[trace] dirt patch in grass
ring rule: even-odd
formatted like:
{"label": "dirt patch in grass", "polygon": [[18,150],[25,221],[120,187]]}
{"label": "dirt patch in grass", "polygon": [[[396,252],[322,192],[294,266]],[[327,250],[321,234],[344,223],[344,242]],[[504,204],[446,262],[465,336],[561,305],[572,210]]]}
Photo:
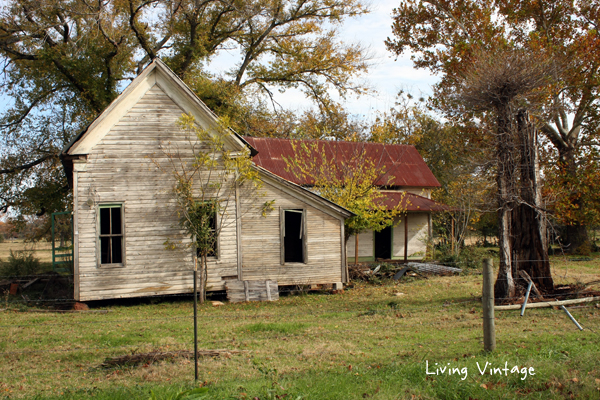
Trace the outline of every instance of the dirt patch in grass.
{"label": "dirt patch in grass", "polygon": [[[159,361],[169,360],[173,360],[177,358],[182,358],[193,359],[194,355],[193,351],[172,351],[168,352],[160,351],[152,351],[152,352],[132,354],[107,359],[99,366],[103,368],[111,368],[125,366],[149,365]],[[214,349],[216,350],[198,350],[198,357],[231,357],[232,354],[240,354],[239,350]]]}

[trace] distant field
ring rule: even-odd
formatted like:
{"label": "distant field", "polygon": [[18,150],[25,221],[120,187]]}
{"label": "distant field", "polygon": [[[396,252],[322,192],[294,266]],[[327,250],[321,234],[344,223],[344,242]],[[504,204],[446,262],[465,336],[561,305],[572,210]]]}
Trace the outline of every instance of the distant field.
{"label": "distant field", "polygon": [[[482,337],[481,275],[467,274],[453,277],[405,277],[400,281],[374,285],[359,283],[339,294],[304,294],[284,296],[277,302],[225,304],[217,308],[209,303],[199,306],[199,349],[226,349],[230,354],[201,358],[197,385],[193,380],[193,362],[183,357],[113,366],[101,366],[108,359],[159,351],[192,350],[192,300],[186,297],[89,303],[93,312],[60,314],[40,312],[26,307],[16,298],[0,299],[0,330],[0,398],[73,399],[149,399],[152,390],[158,399],[174,398],[181,389],[202,385],[208,388],[208,399],[268,400],[361,399],[598,399],[600,394],[600,302],[570,307],[571,313],[586,330],[580,332],[560,309],[528,309],[522,318],[517,311],[496,312],[497,350],[491,354],[483,352]],[[554,256],[553,271],[557,283],[591,282],[600,280],[600,259],[575,262]],[[478,373],[488,363],[497,368],[508,366],[508,372]],[[439,370],[448,366],[458,371],[451,374]]]}
{"label": "distant field", "polygon": [[0,260],[6,260],[10,254],[10,250],[16,251],[17,250],[34,250],[34,256],[38,258],[43,262],[52,262],[52,244],[49,242],[39,242],[34,244],[30,243],[25,243],[20,238],[15,240],[8,240],[0,244]]}

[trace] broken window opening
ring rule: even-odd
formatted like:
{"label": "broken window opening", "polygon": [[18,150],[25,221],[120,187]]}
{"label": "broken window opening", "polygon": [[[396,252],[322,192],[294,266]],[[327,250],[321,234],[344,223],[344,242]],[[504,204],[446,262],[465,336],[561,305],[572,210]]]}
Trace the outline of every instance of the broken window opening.
{"label": "broken window opening", "polygon": [[123,229],[122,204],[112,204],[110,205],[101,205],[99,208],[99,222],[100,232],[99,236],[100,246],[100,264],[123,264]]}
{"label": "broken window opening", "polygon": [[301,209],[283,210],[283,244],[284,262],[288,263],[289,262],[306,263],[305,244],[305,239],[304,224],[305,212]]}

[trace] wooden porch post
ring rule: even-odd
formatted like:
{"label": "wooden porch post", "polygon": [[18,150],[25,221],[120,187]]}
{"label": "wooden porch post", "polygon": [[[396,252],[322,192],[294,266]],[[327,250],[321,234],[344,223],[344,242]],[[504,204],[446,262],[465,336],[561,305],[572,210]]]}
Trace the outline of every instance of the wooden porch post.
{"label": "wooden porch post", "polygon": [[405,213],[405,220],[404,222],[405,226],[404,233],[405,237],[404,244],[404,262],[407,263],[408,255],[408,213]]}

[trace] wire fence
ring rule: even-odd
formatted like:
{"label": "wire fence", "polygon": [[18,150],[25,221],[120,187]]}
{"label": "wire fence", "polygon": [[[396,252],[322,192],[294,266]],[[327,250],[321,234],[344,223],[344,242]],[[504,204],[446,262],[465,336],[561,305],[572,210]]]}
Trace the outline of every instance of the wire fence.
{"label": "wire fence", "polygon": [[[405,281],[387,281],[380,285],[360,284],[340,295],[324,292],[309,296],[307,287],[281,287],[279,303],[235,303],[222,306],[202,305],[198,314],[200,349],[218,351],[200,361],[207,371],[216,371],[226,365],[242,374],[249,374],[257,368],[251,359],[276,369],[284,365],[310,365],[323,362],[353,365],[390,362],[417,354],[422,358],[432,349],[451,349],[473,355],[482,348],[481,277],[476,274],[463,274],[454,277],[426,279],[417,275]],[[192,333],[193,327],[192,298],[189,293],[171,295],[152,300],[118,300],[101,303],[99,308],[75,313],[62,313],[40,308],[67,301],[59,298],[31,299],[15,296],[0,298],[0,361],[0,388],[17,388],[25,380],[31,385],[90,387],[92,380],[108,381],[115,371],[128,370],[131,376],[118,378],[124,381],[139,382],[141,371],[149,365],[193,377],[193,367],[188,361],[193,348]],[[532,343],[531,335],[548,333],[558,342],[570,340],[576,329],[562,311],[550,309],[528,309],[524,318],[519,319],[518,313],[497,314],[497,324],[503,328],[498,337],[500,343]],[[585,329],[582,333],[597,339],[600,322],[599,301],[580,305],[569,310]],[[544,293],[544,300],[582,296],[582,291],[594,292],[598,286],[575,285],[583,279],[592,282],[600,280],[600,274],[578,272],[571,287],[559,293]],[[53,279],[58,275],[52,273],[25,277],[0,276],[0,281],[15,280],[26,283],[34,279]],[[544,332],[539,332],[533,320],[544,320]],[[159,353],[173,356],[165,361],[153,359]],[[520,295],[507,300],[514,302],[523,301]],[[69,275],[61,274],[66,279],[73,279]],[[107,366],[107,360],[116,362]],[[142,361],[134,361],[137,355]]]}

